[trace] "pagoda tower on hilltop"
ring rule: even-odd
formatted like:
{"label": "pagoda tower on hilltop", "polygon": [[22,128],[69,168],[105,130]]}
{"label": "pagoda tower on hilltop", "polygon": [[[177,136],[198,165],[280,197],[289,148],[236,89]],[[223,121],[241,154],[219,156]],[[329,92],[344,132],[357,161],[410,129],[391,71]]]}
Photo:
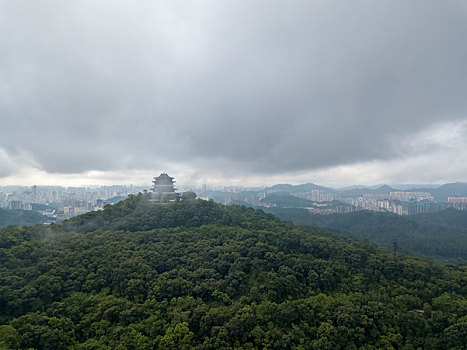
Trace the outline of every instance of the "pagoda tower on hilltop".
{"label": "pagoda tower on hilltop", "polygon": [[171,202],[178,201],[180,197],[179,193],[175,192],[177,190],[174,186],[175,181],[173,180],[174,178],[169,176],[167,173],[162,173],[157,177],[155,177],[153,181],[154,185],[152,189],[152,193],[150,195],[150,200],[155,202],[162,203],[166,203]]}

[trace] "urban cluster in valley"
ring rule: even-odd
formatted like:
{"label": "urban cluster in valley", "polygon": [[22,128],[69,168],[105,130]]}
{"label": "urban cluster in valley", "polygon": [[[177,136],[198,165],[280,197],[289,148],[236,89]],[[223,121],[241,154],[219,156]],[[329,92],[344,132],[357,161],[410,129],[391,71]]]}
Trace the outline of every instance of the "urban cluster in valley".
{"label": "urban cluster in valley", "polygon": [[[302,185],[276,185],[271,187],[253,188],[238,186],[209,186],[205,184],[201,186],[182,186],[186,190],[191,190],[196,193],[198,197],[207,200],[211,199],[226,204],[240,204],[260,208],[280,207],[291,208],[304,208],[315,214],[345,213],[362,210],[367,210],[383,212],[390,212],[400,215],[410,215],[437,212],[447,208],[452,208],[460,210],[467,210],[467,184],[448,184],[443,186],[456,185],[457,193],[452,191],[441,194],[440,189],[444,186],[434,187],[430,190],[397,190],[388,186],[383,186],[376,188],[357,187],[339,190],[318,186],[310,183]],[[164,173],[154,178],[152,186],[117,185],[109,186],[79,187],[44,186],[0,186],[0,208],[15,210],[31,210],[39,212],[55,221],[61,221],[86,212],[102,210],[105,206],[114,204],[124,199],[131,194],[157,192],[157,181],[166,185],[164,181],[174,182],[172,177]],[[177,192],[173,194],[164,193],[164,197],[169,196],[171,200],[179,198]],[[172,185],[171,191],[177,191]]]}

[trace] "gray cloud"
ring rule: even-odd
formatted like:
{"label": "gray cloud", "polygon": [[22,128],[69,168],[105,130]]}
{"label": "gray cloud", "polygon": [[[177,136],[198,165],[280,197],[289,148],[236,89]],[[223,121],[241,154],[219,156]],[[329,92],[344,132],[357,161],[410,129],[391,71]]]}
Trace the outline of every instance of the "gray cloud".
{"label": "gray cloud", "polygon": [[467,7],[463,1],[366,1],[299,1],[292,3],[264,1],[182,1],[169,3],[112,1],[44,1],[38,2],[0,1],[0,117],[0,146],[7,154],[28,153],[43,171],[58,173],[77,173],[89,170],[114,170],[151,167],[170,161],[191,166],[218,167],[221,172],[268,174],[312,169],[372,160],[389,160],[410,154],[399,145],[412,135],[441,122],[456,122],[466,119],[467,63]]}

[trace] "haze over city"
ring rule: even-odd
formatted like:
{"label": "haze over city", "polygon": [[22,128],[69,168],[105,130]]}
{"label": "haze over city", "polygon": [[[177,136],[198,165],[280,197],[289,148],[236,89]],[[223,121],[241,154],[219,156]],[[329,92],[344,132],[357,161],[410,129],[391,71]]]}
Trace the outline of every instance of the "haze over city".
{"label": "haze over city", "polygon": [[149,184],[153,176],[166,170],[184,184],[228,184],[259,185],[312,182],[335,187],[357,184],[442,183],[467,180],[467,45],[467,4],[463,1],[326,1],[286,2],[252,1],[177,1],[173,2],[127,1],[0,1],[0,117],[0,185],[30,185]]}

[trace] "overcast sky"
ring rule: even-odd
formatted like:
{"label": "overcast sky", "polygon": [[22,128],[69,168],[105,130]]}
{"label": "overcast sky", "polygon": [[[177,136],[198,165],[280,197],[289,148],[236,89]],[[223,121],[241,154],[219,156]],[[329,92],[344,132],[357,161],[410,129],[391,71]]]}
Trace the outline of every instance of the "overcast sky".
{"label": "overcast sky", "polygon": [[430,0],[304,1],[239,0],[225,1],[82,1],[44,1],[0,0],[0,184],[73,184],[150,183],[152,177],[163,171],[177,177],[179,183],[259,184],[312,182],[333,186],[387,183],[438,183],[467,180],[467,2]]}

